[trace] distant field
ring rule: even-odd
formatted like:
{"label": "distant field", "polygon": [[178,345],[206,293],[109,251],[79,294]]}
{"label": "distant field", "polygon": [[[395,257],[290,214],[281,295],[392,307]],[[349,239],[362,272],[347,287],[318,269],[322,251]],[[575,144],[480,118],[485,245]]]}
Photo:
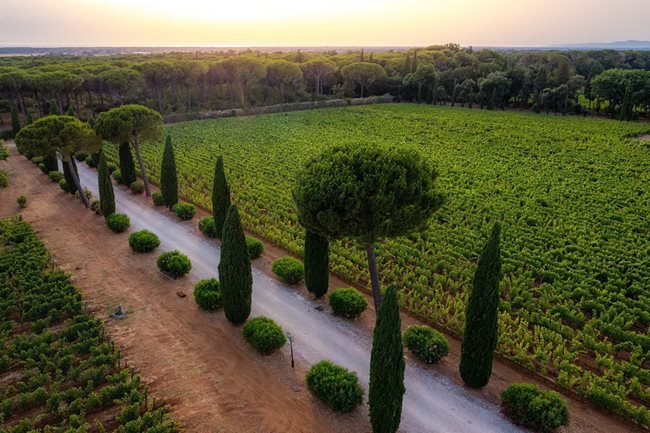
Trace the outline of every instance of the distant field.
{"label": "distant field", "polygon": [[[458,333],[462,328],[466,288],[470,286],[477,256],[493,221],[504,221],[504,277],[499,351],[516,362],[586,396],[594,402],[650,426],[650,329],[650,145],[631,138],[650,131],[649,125],[604,120],[397,104],[173,124],[169,128],[174,141],[183,197],[209,208],[213,166],[218,153],[223,153],[231,189],[247,228],[298,254],[302,250],[303,232],[297,221],[290,193],[295,172],[304,161],[328,145],[345,142],[378,143],[417,148],[440,168],[439,186],[449,199],[424,233],[385,242],[377,249],[384,283],[397,282],[402,304],[417,315]],[[348,279],[366,284],[365,254],[351,242],[340,242],[332,247],[332,270]],[[163,146],[147,145],[144,150],[147,167],[157,182]],[[114,147],[108,152],[116,159]]]}

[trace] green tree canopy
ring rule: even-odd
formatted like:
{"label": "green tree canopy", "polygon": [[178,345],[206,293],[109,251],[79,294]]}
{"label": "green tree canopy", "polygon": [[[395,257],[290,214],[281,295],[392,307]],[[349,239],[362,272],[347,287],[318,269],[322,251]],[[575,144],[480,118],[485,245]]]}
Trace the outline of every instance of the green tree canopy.
{"label": "green tree canopy", "polygon": [[360,87],[360,97],[364,98],[364,89],[376,82],[386,78],[386,71],[379,65],[375,63],[365,62],[357,62],[348,65],[342,68],[341,72],[346,82]]}

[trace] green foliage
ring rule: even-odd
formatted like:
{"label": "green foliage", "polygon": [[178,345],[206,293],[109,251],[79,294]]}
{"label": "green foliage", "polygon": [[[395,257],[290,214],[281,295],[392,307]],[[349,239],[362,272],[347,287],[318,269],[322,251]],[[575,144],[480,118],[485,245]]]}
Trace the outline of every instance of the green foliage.
{"label": "green foliage", "polygon": [[403,342],[414,355],[421,360],[426,363],[432,364],[437,362],[448,354],[449,348],[447,339],[440,333],[427,326],[419,325],[411,325],[403,332]]}
{"label": "green foliage", "polygon": [[217,236],[215,228],[214,217],[203,217],[199,222],[198,226],[201,233],[208,237],[212,238],[216,238]]}
{"label": "green foliage", "polygon": [[256,259],[260,257],[264,251],[264,244],[260,241],[256,239],[250,237],[246,237],[246,244],[250,259],[252,260]]}
{"label": "green foliage", "polygon": [[155,249],[160,245],[160,241],[157,235],[147,230],[141,230],[130,234],[129,239],[128,238],[129,245],[133,251],[140,252],[149,252]]}
{"label": "green foliage", "polygon": [[363,390],[358,381],[358,377],[355,373],[334,364],[329,361],[323,360],[313,365],[306,374],[306,380],[309,390],[329,407],[335,411],[340,412],[348,412],[352,410],[363,401]]}
{"label": "green foliage", "polygon": [[566,403],[557,392],[551,391],[543,391],[538,386],[531,384],[511,384],[501,393],[502,404],[505,413],[516,422],[536,432],[549,433],[554,431],[560,427],[568,424],[569,420],[569,414]]}
{"label": "green foliage", "polygon": [[209,279],[203,279],[198,282],[197,283],[194,288],[193,293],[194,298],[197,304],[201,309],[209,311],[214,311],[222,306],[222,295],[219,281],[214,278]]}
{"label": "green foliage", "polygon": [[171,136],[167,134],[166,142],[163,154],[160,179],[160,187],[164,202],[167,207],[170,208],[178,202],[178,182],[177,178],[176,165],[172,143]]}
{"label": "green foliage", "polygon": [[226,217],[231,205],[229,186],[225,176],[223,161],[223,157],[220,155],[217,159],[215,166],[214,176],[212,190],[212,207],[215,226],[215,230],[217,237],[221,238]]}
{"label": "green foliage", "polygon": [[327,239],[314,232],[307,230],[305,238],[304,257],[305,284],[309,292],[313,293],[316,298],[320,298],[327,293],[329,281],[329,243]]}
{"label": "green foliage", "polygon": [[476,388],[484,387],[488,382],[491,374],[493,357],[497,342],[498,322],[498,309],[500,297],[499,290],[499,283],[502,277],[501,268],[500,235],[501,227],[500,223],[495,223],[490,238],[484,246],[475,274],[471,291],[468,297],[466,308],[465,321],[461,351],[460,374],[467,385]]}
{"label": "green foliage", "polygon": [[133,194],[140,194],[144,192],[144,185],[142,181],[138,180],[137,180],[133,182],[128,186]]}
{"label": "green foliage", "polygon": [[27,197],[23,195],[19,195],[21,196],[17,197],[16,201],[20,208],[25,208],[26,206],[27,201]]}
{"label": "green foliage", "polygon": [[66,179],[60,179],[58,183],[59,183],[60,188],[65,192],[70,192]]}
{"label": "green foliage", "polygon": [[405,362],[403,354],[400,313],[397,297],[396,287],[392,284],[386,291],[384,299],[379,309],[373,337],[370,368],[369,399],[370,417],[373,433],[395,433],[399,427],[401,418],[403,396],[405,392],[404,379]]}
{"label": "green foliage", "polygon": [[155,206],[160,206],[164,205],[164,199],[161,193],[159,192],[153,192],[152,195],[152,199]]}
{"label": "green foliage", "polygon": [[[65,188],[60,184],[63,190],[69,193],[74,195],[78,191],[73,179],[69,165],[64,163],[63,166],[63,171],[65,183]],[[77,171],[76,163],[72,159],[72,164],[75,171]]]}
{"label": "green foliage", "polygon": [[98,215],[103,215],[101,208],[101,204],[100,200],[92,200],[90,206],[90,210],[94,212]]}
{"label": "green foliage", "polygon": [[191,270],[192,266],[191,262],[187,256],[176,250],[172,250],[161,254],[157,260],[157,265],[160,271],[175,279],[176,279],[186,274]]}
{"label": "green foliage", "polygon": [[121,233],[125,231],[129,228],[130,224],[130,220],[128,216],[124,214],[116,213],[112,213],[114,214],[105,215],[106,224],[113,232],[117,233]]}
{"label": "green foliage", "polygon": [[19,117],[17,108],[15,104],[13,104],[11,110],[11,124],[12,130],[14,137],[20,132],[21,128],[20,118]]}
{"label": "green foliage", "polygon": [[9,184],[9,176],[7,171],[3,169],[0,169],[0,188],[8,188]]}
{"label": "green foliage", "polygon": [[352,288],[341,288],[333,290],[329,295],[329,304],[332,309],[334,314],[340,316],[350,319],[354,319],[356,318],[367,309],[368,305],[366,298],[356,290]]}
{"label": "green foliage", "polygon": [[115,170],[111,175],[112,178],[117,182],[122,184],[124,183],[122,179],[121,171],[119,170]]}
{"label": "green foliage", "polygon": [[54,182],[58,183],[64,178],[64,174],[62,172],[58,171],[51,171],[48,173],[48,177]]}
{"label": "green foliage", "polygon": [[250,345],[263,355],[269,355],[284,345],[286,341],[284,333],[279,325],[271,319],[266,317],[257,317],[247,322],[243,327],[243,335]]}
{"label": "green foliage", "polygon": [[249,317],[251,308],[252,286],[252,276],[250,259],[246,245],[245,238],[237,207],[233,205],[228,212],[224,226],[221,245],[221,255],[218,267],[218,271],[221,285],[224,310],[227,319],[234,324],[241,324]]}
{"label": "green foliage", "polygon": [[128,142],[119,145],[119,173],[120,171],[119,179],[115,177],[117,172],[112,173],[115,180],[125,185],[129,186],[137,180],[136,173],[130,146]]}
{"label": "green foliage", "polygon": [[107,163],[105,156],[102,151],[99,161],[98,170],[98,184],[101,214],[107,216],[115,213],[115,200],[113,186],[108,170]]}
{"label": "green foliage", "polygon": [[281,280],[287,284],[298,284],[304,278],[304,268],[302,263],[298,260],[292,257],[286,256],[273,261],[272,266],[272,270]]}
{"label": "green foliage", "polygon": [[194,216],[196,212],[196,209],[194,205],[187,203],[178,203],[172,206],[172,210],[176,216],[183,220],[191,220]]}
{"label": "green foliage", "polygon": [[6,147],[4,140],[0,139],[0,160],[5,160],[9,157],[9,153],[7,148]]}

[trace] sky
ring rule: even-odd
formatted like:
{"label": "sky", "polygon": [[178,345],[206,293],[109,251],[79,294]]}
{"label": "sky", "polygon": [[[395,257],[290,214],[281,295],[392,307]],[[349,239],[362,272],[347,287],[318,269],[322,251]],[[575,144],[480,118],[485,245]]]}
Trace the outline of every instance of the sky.
{"label": "sky", "polygon": [[0,0],[0,46],[247,46],[423,46],[453,42],[463,45],[484,46],[543,46],[555,44],[629,40],[650,40],[650,0],[328,0],[322,1],[300,0]]}

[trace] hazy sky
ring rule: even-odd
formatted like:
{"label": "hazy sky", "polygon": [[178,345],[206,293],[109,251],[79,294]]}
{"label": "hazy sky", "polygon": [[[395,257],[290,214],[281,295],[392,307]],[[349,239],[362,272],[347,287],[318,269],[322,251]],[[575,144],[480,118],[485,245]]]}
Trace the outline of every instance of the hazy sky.
{"label": "hazy sky", "polygon": [[323,1],[299,0],[0,0],[0,46],[254,46],[421,46],[439,43],[456,42],[465,45],[527,46],[574,42],[607,41],[634,39],[650,40],[650,0],[327,0]]}

